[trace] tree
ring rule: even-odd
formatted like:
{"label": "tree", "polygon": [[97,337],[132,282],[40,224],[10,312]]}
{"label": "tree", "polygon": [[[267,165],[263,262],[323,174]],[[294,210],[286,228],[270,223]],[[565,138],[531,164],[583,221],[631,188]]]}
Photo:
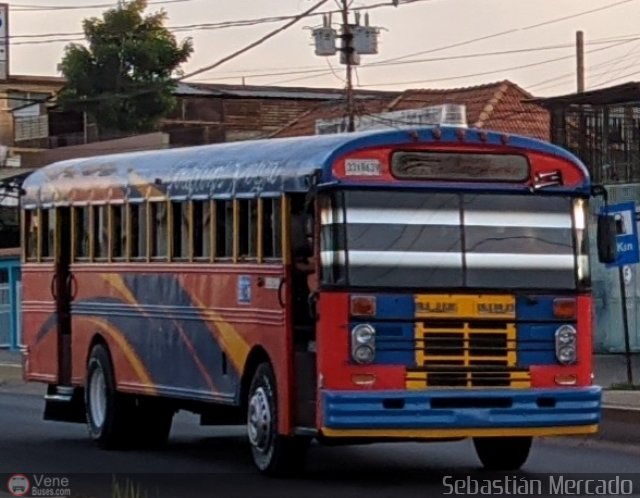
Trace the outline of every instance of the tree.
{"label": "tree", "polygon": [[160,118],[169,113],[175,106],[175,99],[172,92],[176,84],[173,76],[180,73],[179,66],[189,58],[193,51],[192,41],[188,39],[179,43],[164,25],[168,15],[162,10],[152,14],[144,15],[148,0],[132,0],[116,8],[106,11],[101,18],[89,18],[82,22],[87,45],[69,44],[59,67],[68,82],[58,95],[58,101],[63,109],[85,112],[93,117],[101,130],[132,132],[145,132],[153,130]]}

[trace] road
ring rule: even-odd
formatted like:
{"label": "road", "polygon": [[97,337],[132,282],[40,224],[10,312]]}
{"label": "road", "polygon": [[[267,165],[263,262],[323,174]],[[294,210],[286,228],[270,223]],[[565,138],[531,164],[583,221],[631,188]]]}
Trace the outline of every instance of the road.
{"label": "road", "polygon": [[[214,496],[267,496],[370,497],[439,496],[444,493],[443,476],[455,473],[458,478],[469,475],[474,479],[486,479],[491,476],[480,470],[470,442],[420,444],[416,443],[390,444],[334,448],[315,446],[310,450],[308,472],[293,480],[274,480],[255,475],[241,428],[198,427],[196,417],[182,413],[176,418],[169,447],[158,452],[107,452],[98,450],[89,442],[83,425],[53,423],[41,421],[42,401],[40,396],[15,392],[0,392],[0,497],[5,489],[6,475],[14,473],[43,473],[69,476],[72,490],[85,496],[111,497],[109,490],[114,473],[121,484],[128,477],[147,493],[147,498]],[[624,445],[579,439],[536,441],[531,458],[517,477],[537,478],[539,473],[636,473],[640,471],[640,451],[636,445]],[[640,483],[635,482],[634,492],[640,494]]]}

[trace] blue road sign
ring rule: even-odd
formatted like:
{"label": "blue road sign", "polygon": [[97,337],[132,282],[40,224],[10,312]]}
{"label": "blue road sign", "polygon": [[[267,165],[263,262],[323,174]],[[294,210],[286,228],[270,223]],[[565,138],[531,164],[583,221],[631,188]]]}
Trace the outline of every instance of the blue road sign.
{"label": "blue road sign", "polygon": [[636,264],[640,262],[640,253],[638,241],[637,227],[635,218],[636,214],[634,201],[605,206],[602,213],[614,216],[616,223],[617,234],[616,238],[617,254],[617,258],[615,262],[607,265],[608,267],[621,266],[632,264]]}

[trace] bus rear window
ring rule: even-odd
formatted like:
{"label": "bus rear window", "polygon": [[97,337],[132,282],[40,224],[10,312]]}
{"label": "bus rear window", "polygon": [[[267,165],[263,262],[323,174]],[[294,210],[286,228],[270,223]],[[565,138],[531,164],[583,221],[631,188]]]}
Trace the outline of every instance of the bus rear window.
{"label": "bus rear window", "polygon": [[521,155],[511,154],[466,153],[450,152],[406,151],[393,153],[391,167],[392,173],[397,179],[420,180],[476,181],[519,182],[526,181],[529,177],[529,164],[527,158]]}

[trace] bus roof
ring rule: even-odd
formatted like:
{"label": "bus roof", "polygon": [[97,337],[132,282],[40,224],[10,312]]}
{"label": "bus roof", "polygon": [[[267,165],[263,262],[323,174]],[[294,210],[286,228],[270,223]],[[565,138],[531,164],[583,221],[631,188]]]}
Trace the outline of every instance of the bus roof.
{"label": "bus roof", "polygon": [[[116,190],[124,193],[114,197],[125,197],[132,200],[151,198],[245,197],[277,195],[283,192],[304,192],[309,190],[314,181],[325,183],[336,181],[332,171],[333,162],[343,154],[374,147],[454,142],[459,143],[459,127],[441,127],[438,139],[432,126],[418,129],[403,129],[246,141],[173,149],[104,155],[57,162],[36,171],[24,181],[23,206],[28,208],[51,205],[67,205],[76,198],[75,193],[92,190],[91,200],[103,201],[113,198]],[[566,150],[539,140],[509,134],[507,147],[511,150],[535,151],[559,157],[571,162],[584,174],[585,182],[584,187],[588,186],[588,173],[583,164]],[[503,146],[505,134],[481,130],[465,130],[464,143]]]}

